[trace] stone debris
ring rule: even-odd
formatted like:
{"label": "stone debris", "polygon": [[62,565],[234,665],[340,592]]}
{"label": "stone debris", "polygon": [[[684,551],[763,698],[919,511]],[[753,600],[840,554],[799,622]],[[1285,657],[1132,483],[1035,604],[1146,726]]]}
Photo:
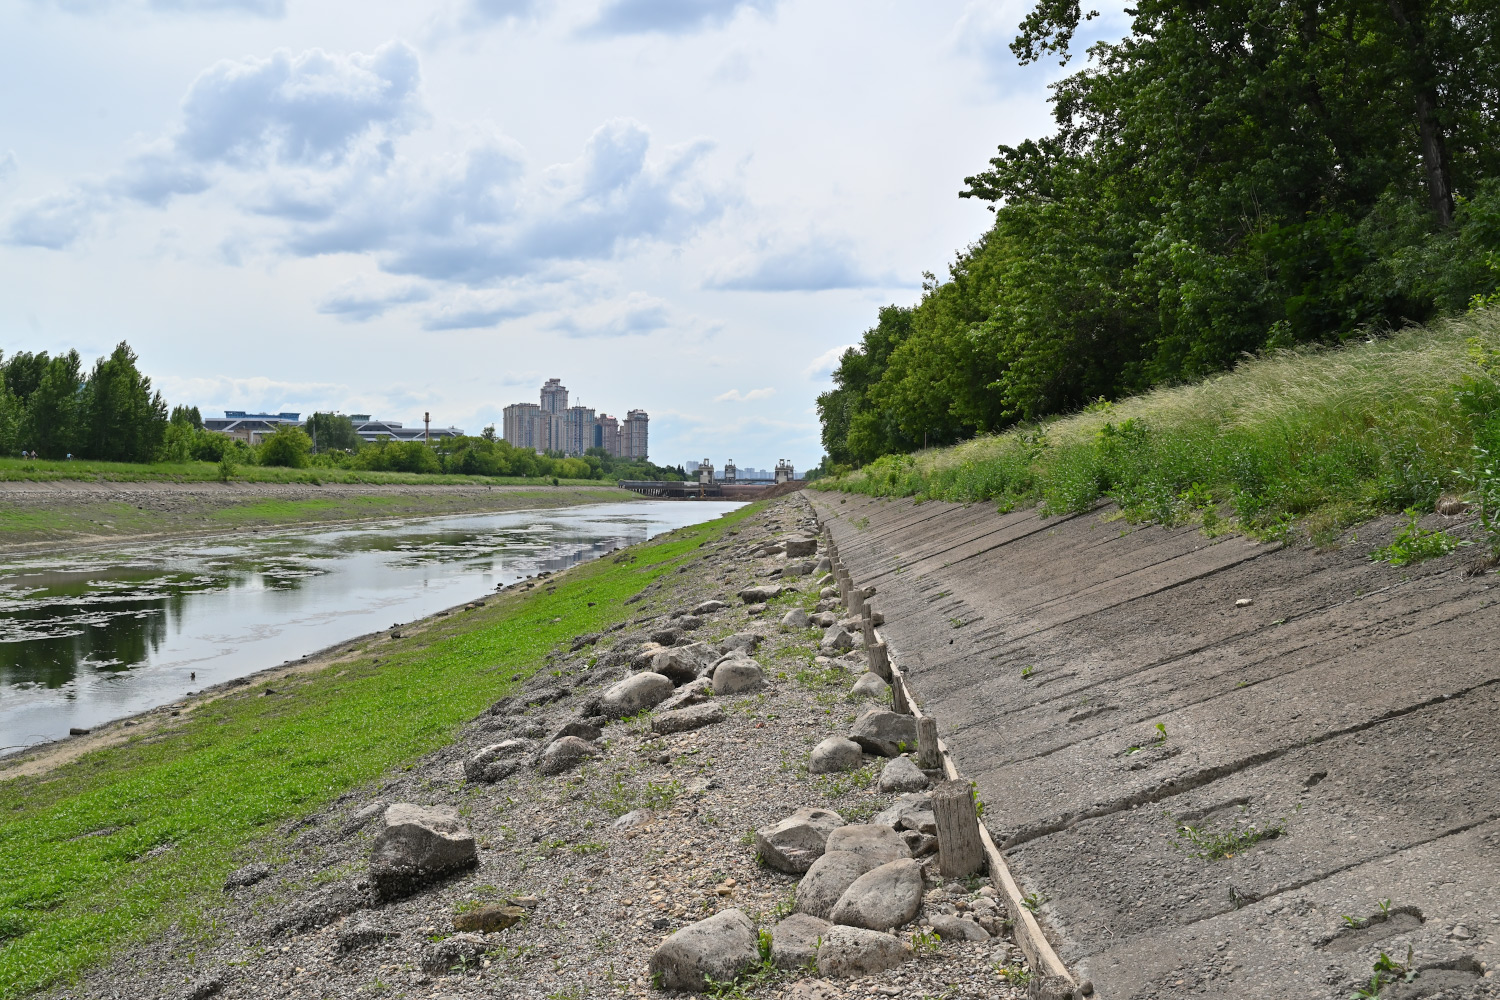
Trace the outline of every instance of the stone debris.
{"label": "stone debris", "polygon": [[783,872],[798,874],[806,872],[817,858],[823,854],[828,837],[845,823],[843,818],[832,810],[817,808],[804,808],[776,823],[756,830],[754,836],[755,847],[762,861],[769,866]]}
{"label": "stone debris", "polygon": [[670,696],[675,689],[671,680],[662,675],[651,672],[643,672],[624,679],[609,689],[601,699],[601,712],[612,718],[623,718],[654,707]]}
{"label": "stone debris", "polygon": [[505,930],[525,919],[528,910],[515,905],[499,905],[491,904],[481,906],[455,915],[452,922],[455,931],[466,932],[494,933]]}
{"label": "stone debris", "polygon": [[852,824],[837,828],[829,833],[824,847],[825,851],[843,851],[857,853],[869,860],[875,866],[910,857],[910,852],[901,836],[890,827],[870,824]]}
{"label": "stone debris", "polygon": [[903,755],[892,759],[883,769],[878,784],[879,791],[890,793],[907,793],[921,791],[929,785],[929,779],[910,758]]}
{"label": "stone debris", "polygon": [[887,930],[908,923],[916,917],[921,907],[923,896],[923,879],[920,865],[912,859],[901,859],[877,866],[857,878],[842,895],[829,914],[833,923],[862,927],[872,930]]}
{"label": "stone debris", "polygon": [[585,761],[601,754],[599,747],[578,737],[568,736],[551,743],[542,754],[538,767],[542,775],[557,775],[569,770]]}
{"label": "stone debris", "polygon": [[713,690],[716,697],[757,691],[765,686],[765,676],[760,666],[756,661],[749,659],[731,658],[719,662],[713,672]]}
{"label": "stone debris", "polygon": [[850,696],[857,699],[862,698],[873,698],[886,705],[890,705],[891,697],[891,686],[876,673],[866,672],[855,682],[850,691]]}
{"label": "stone debris", "polygon": [[424,971],[435,974],[475,970],[479,968],[488,945],[483,935],[472,933],[458,933],[426,946],[421,961],[421,966]]}
{"label": "stone debris", "polygon": [[909,750],[917,749],[917,729],[915,717],[881,709],[870,709],[859,717],[850,731],[850,738],[870,754],[894,758]]}
{"label": "stone debris", "polygon": [[524,738],[516,738],[487,746],[471,757],[464,760],[463,767],[465,778],[471,782],[493,783],[511,775],[523,766],[528,758],[535,754],[539,748],[535,741]]}
{"label": "stone debris", "polygon": [[837,977],[869,976],[898,967],[914,957],[906,943],[891,934],[850,926],[833,926],[824,938],[817,955],[817,969],[822,975]]}
{"label": "stone debris", "polygon": [[781,625],[791,628],[806,628],[811,626],[811,620],[807,612],[802,609],[798,608],[790,611],[785,614],[780,621]]}
{"label": "stone debris", "polygon": [[726,717],[722,707],[713,703],[704,703],[699,705],[656,713],[652,719],[652,727],[655,732],[663,735],[684,732],[725,721]]}
{"label": "stone debris", "polygon": [[702,992],[708,988],[708,978],[722,982],[732,981],[739,973],[759,960],[758,936],[753,922],[739,909],[727,909],[675,932],[654,951],[649,962],[650,974],[667,990]]}
{"label": "stone debris", "polygon": [[821,741],[811,752],[808,768],[810,774],[823,774],[845,772],[859,769],[864,764],[864,754],[860,745],[846,738],[838,736],[830,736]]}
{"label": "stone debris", "polygon": [[795,904],[797,912],[824,919],[829,919],[834,907],[851,885],[860,877],[877,866],[870,859],[860,853],[845,851],[829,851],[816,859],[796,887]]}
{"label": "stone debris", "polygon": [[795,913],[783,919],[771,929],[770,959],[776,967],[785,970],[799,970],[815,963],[819,944],[832,925],[826,920],[803,913]]}
{"label": "stone debris", "polygon": [[399,899],[453,874],[476,866],[478,862],[476,843],[465,824],[451,811],[397,802],[385,810],[384,827],[373,845],[370,862],[370,880],[377,896],[383,900]]}

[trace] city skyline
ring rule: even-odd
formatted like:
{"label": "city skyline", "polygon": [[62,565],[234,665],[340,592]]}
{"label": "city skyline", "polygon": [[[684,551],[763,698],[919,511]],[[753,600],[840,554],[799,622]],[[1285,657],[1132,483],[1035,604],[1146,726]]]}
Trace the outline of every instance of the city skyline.
{"label": "city skyline", "polygon": [[649,416],[645,410],[637,408],[629,410],[624,419],[581,405],[569,406],[569,391],[560,378],[551,377],[539,389],[539,403],[514,403],[504,407],[501,437],[515,447],[530,448],[538,452],[556,452],[572,456],[582,456],[589,448],[601,448],[611,456],[635,460],[649,460],[648,432]]}

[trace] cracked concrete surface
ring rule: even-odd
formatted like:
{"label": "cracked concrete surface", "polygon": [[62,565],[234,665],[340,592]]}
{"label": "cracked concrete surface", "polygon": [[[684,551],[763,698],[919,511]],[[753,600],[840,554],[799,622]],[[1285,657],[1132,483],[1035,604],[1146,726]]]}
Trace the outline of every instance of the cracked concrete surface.
{"label": "cracked concrete surface", "polygon": [[[992,507],[809,493],[858,584],[878,589],[870,604],[887,617],[883,632],[925,711],[936,717],[965,775],[977,781],[990,829],[1023,889],[1044,899],[1038,915],[1063,959],[1105,999],[1202,996],[1343,998],[1368,983],[1381,951],[1425,971],[1413,982],[1385,986],[1382,998],[1500,996],[1493,970],[1500,951],[1500,608],[1500,576],[1466,574],[1473,549],[1402,569],[1369,560],[1369,551],[1391,539],[1396,519],[1367,523],[1336,550],[1262,544],[1237,536],[1206,537],[1195,527],[1134,526],[1096,513],[1043,519],[1033,510],[999,514]],[[1460,536],[1473,531],[1471,522],[1432,517]],[[1277,833],[1250,843],[1250,831]]]}

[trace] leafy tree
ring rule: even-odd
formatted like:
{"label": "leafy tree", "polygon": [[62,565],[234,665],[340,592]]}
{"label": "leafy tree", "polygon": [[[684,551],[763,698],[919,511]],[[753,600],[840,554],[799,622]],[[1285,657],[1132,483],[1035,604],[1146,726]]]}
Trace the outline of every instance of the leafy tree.
{"label": "leafy tree", "polygon": [[78,432],[80,454],[90,458],[126,462],[148,462],[154,460],[163,441],[168,422],[167,407],[160,393],[152,394],[150,380],[138,371],[136,354],[122,341],[110,355],[97,361],[81,396],[82,419]]}
{"label": "leafy tree", "polygon": [[278,466],[296,468],[305,468],[309,464],[308,457],[311,447],[311,440],[301,428],[291,424],[280,424],[274,432],[263,439],[257,450],[257,459],[262,466]]}
{"label": "leafy tree", "polygon": [[64,457],[78,448],[81,400],[84,384],[81,369],[81,359],[75,350],[48,360],[38,383],[28,398],[20,437],[22,448],[37,451],[42,457],[54,459]]}
{"label": "leafy tree", "polygon": [[314,452],[319,453],[338,451],[357,452],[364,443],[356,431],[352,421],[348,416],[331,413],[315,413],[306,421],[306,430],[314,443]]}
{"label": "leafy tree", "polygon": [[195,430],[201,430],[203,426],[203,421],[197,406],[189,407],[180,405],[173,407],[170,418],[170,424],[189,427]]}

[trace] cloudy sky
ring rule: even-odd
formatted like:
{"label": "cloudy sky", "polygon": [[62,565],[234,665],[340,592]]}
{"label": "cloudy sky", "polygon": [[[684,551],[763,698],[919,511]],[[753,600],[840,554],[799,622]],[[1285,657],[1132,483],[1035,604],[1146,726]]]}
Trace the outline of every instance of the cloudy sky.
{"label": "cloudy sky", "polygon": [[1046,86],[1056,67],[1017,69],[1006,47],[1026,4],[924,0],[437,0],[2,0],[0,13],[0,315],[0,349],[79,350],[89,360],[126,338],[171,402],[220,409],[337,410],[479,430],[512,401],[534,401],[545,378],[560,377],[578,402],[621,416],[632,407],[651,413],[651,458],[665,465],[705,456],[764,468],[783,456],[803,469],[821,456],[814,402],[841,347],[857,340],[882,304],[915,300],[924,269],[942,274],[954,251],[983,232],[989,212],[955,196],[964,176],[983,167],[996,145],[1047,131]]}

